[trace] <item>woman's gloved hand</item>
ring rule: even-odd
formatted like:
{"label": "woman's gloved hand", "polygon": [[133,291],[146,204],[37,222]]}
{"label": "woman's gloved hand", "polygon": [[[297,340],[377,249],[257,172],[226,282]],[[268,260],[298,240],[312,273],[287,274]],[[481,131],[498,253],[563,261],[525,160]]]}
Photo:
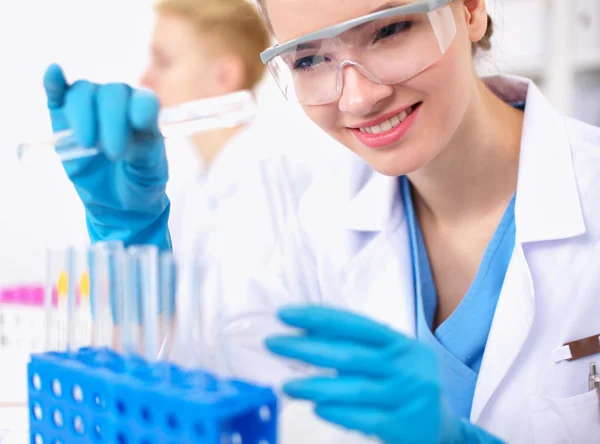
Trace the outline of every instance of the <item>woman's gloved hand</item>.
{"label": "woman's gloved hand", "polygon": [[301,330],[302,335],[269,337],[266,341],[267,348],[273,353],[320,367],[337,370],[337,377],[315,377],[289,382],[284,387],[284,392],[291,397],[315,402],[315,413],[326,420],[346,428],[376,437],[386,443],[498,443],[502,442],[481,429],[455,416],[446,405],[439,376],[440,365],[433,351],[423,344],[368,319],[346,312],[324,307],[308,306],[281,309],[279,316],[284,323]]}
{"label": "woman's gloved hand", "polygon": [[72,128],[77,145],[84,148],[97,147],[102,153],[96,156],[65,161],[64,167],[85,207],[88,231],[92,242],[103,240],[120,240],[127,246],[134,244],[153,244],[164,250],[172,248],[167,225],[171,206],[165,192],[168,170],[163,138],[157,126],[159,106],[158,99],[150,92],[135,90],[124,84],[112,84],[100,85],[80,80],[69,86],[60,67],[52,64],[45,73],[44,82],[53,130],[56,132]]}

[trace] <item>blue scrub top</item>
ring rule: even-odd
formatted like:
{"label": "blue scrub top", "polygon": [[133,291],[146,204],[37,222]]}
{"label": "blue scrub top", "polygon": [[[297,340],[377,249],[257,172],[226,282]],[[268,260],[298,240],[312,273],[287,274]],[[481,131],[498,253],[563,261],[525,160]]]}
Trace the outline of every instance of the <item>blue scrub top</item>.
{"label": "blue scrub top", "polygon": [[469,419],[477,379],[496,306],[515,243],[514,196],[504,214],[482,258],[477,274],[463,299],[453,313],[433,332],[432,327],[437,305],[437,294],[423,237],[414,212],[409,180],[404,176],[399,179],[409,227],[415,287],[417,339],[434,347],[441,359],[444,370],[442,377],[442,383],[452,409],[458,416]]}

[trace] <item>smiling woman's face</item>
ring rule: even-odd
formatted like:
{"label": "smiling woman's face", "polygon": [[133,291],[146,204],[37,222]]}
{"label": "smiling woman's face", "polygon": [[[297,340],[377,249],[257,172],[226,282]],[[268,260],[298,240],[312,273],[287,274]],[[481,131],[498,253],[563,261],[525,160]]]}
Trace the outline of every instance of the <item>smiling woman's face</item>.
{"label": "smiling woman's face", "polygon": [[[306,114],[327,133],[360,156],[376,170],[387,175],[397,176],[410,173],[424,167],[440,154],[450,141],[463,120],[477,79],[472,66],[472,19],[469,9],[461,2],[455,2],[450,6],[456,27],[456,34],[446,53],[425,70],[405,82],[389,85],[376,83],[360,70],[350,65],[343,68],[343,89],[339,100],[323,105],[303,105]],[[264,6],[277,41],[283,43],[329,26],[362,16],[378,10],[413,2],[415,1],[360,0],[264,0]]]}

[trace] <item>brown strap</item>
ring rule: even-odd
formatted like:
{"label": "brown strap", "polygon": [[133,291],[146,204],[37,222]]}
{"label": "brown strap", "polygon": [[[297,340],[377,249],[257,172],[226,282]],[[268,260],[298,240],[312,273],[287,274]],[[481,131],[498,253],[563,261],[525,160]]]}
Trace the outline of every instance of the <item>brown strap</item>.
{"label": "brown strap", "polygon": [[564,344],[565,346],[569,346],[571,354],[571,358],[567,360],[570,361],[590,356],[596,354],[600,353],[600,335],[595,335],[582,339],[581,339]]}

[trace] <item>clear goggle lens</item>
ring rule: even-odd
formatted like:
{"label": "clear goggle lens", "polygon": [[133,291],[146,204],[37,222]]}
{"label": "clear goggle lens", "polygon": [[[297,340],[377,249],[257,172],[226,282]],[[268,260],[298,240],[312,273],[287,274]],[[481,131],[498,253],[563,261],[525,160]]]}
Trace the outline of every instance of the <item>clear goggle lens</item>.
{"label": "clear goggle lens", "polygon": [[317,105],[329,103],[338,99],[341,95],[343,79],[342,71],[345,66],[353,66],[369,79],[380,84],[392,84],[404,82],[422,72],[441,59],[454,39],[456,27],[450,6],[444,6],[431,12],[388,16],[365,23],[350,29],[334,37],[306,42],[289,49],[268,62],[269,68],[280,88],[288,100],[309,105]]}

